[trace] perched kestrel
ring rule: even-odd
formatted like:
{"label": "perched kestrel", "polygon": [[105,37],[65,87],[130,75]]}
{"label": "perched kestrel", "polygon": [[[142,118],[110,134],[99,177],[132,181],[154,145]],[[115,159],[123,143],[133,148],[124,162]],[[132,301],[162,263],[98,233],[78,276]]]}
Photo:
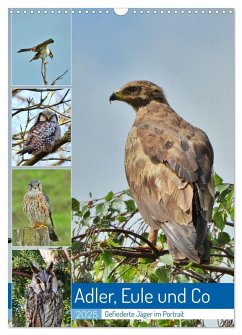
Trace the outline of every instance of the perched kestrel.
{"label": "perched kestrel", "polygon": [[30,60],[30,62],[34,60],[36,60],[40,58],[43,62],[48,56],[51,58],[53,58],[53,55],[51,51],[48,46],[48,44],[54,43],[54,40],[50,38],[50,39],[47,40],[39,44],[38,45],[31,48],[27,48],[21,49],[18,51],[18,53],[31,51],[36,53],[34,57]]}
{"label": "perched kestrel", "polygon": [[18,154],[22,155],[26,153],[36,155],[42,153],[51,153],[57,140],[61,137],[61,130],[58,122],[58,118],[56,114],[49,110],[43,111],[45,112],[40,112],[36,118],[35,124],[29,129],[28,135],[23,149],[17,152]]}
{"label": "perched kestrel", "polygon": [[167,238],[170,253],[176,262],[183,262],[188,259],[197,263],[209,263],[210,242],[206,239],[207,231],[207,224],[211,218],[214,199],[213,166],[213,150],[210,142],[205,132],[182,119],[170,106],[162,89],[155,84],[147,81],[134,81],[128,83],[111,95],[110,101],[117,100],[126,102],[133,107],[136,113],[136,117],[127,139],[125,151],[125,171],[130,188],[142,217],[151,228],[148,241],[155,243],[158,229],[162,228]]}
{"label": "perched kestrel", "polygon": [[23,209],[33,227],[38,228],[45,226],[47,226],[49,230],[49,236],[52,241],[58,241],[58,238],[54,231],[54,227],[51,214],[51,208],[49,199],[47,195],[42,192],[42,186],[39,180],[33,180],[29,183],[27,192],[24,196],[23,203]]}

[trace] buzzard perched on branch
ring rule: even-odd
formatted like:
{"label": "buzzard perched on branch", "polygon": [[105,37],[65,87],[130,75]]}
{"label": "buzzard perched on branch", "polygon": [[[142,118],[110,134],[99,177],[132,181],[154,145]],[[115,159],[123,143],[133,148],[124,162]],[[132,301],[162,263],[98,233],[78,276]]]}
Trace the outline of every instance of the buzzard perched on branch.
{"label": "buzzard perched on branch", "polygon": [[213,150],[210,142],[206,134],[183,119],[171,108],[162,89],[155,84],[147,81],[134,81],[128,83],[111,95],[110,101],[117,100],[126,102],[133,107],[136,113],[136,117],[127,139],[125,151],[125,171],[130,188],[142,217],[151,228],[148,240],[155,244],[159,227],[163,230],[167,238],[170,253],[175,261],[181,263],[190,260],[196,263],[209,263],[210,243],[206,238],[207,232],[207,224],[211,217],[214,199],[213,168]]}

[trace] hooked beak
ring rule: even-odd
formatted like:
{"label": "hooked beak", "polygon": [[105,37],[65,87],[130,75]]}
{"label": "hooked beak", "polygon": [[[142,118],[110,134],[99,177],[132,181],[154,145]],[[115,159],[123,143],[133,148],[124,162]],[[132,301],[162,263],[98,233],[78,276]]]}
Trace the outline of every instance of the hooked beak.
{"label": "hooked beak", "polygon": [[117,96],[115,91],[114,93],[112,93],[111,97],[110,95],[109,101],[110,103],[115,100],[117,100]]}

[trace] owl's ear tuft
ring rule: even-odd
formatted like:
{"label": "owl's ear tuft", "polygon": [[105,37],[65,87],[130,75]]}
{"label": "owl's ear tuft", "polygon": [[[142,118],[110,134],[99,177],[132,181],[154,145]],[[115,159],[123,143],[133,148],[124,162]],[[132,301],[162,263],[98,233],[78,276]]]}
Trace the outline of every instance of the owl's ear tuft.
{"label": "owl's ear tuft", "polygon": [[51,263],[47,266],[46,271],[47,273],[51,273],[53,271],[54,267],[54,263],[53,262],[49,262]]}
{"label": "owl's ear tuft", "polygon": [[54,273],[53,272],[52,281],[52,291],[55,293],[57,293],[58,287],[59,286],[58,283],[57,279]]}
{"label": "owl's ear tuft", "polygon": [[31,264],[31,268],[32,272],[36,274],[39,273],[39,268],[38,270],[37,266],[35,266],[32,262]]}

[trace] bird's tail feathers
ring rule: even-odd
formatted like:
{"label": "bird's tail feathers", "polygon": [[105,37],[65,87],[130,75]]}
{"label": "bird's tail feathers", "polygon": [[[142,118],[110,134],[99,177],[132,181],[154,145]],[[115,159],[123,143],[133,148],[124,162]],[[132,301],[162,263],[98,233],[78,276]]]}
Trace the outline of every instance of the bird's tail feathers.
{"label": "bird's tail feathers", "polygon": [[57,236],[53,228],[49,227],[49,236],[52,241],[59,241]]}
{"label": "bird's tail feathers", "polygon": [[26,48],[22,49],[21,48],[18,52],[17,50],[18,53],[25,52],[32,51],[32,48]]}
{"label": "bird's tail feathers", "polygon": [[30,153],[32,152],[30,148],[28,146],[26,147],[16,153],[22,155],[24,154],[27,153],[31,154]]}
{"label": "bird's tail feathers", "polygon": [[187,225],[182,225],[172,222],[166,222],[161,225],[161,227],[166,234],[170,252],[174,260],[179,262],[185,260],[186,258],[196,263],[200,264],[200,259],[198,253],[195,248],[197,237],[196,231],[194,226],[192,222]]}
{"label": "bird's tail feathers", "polygon": [[196,250],[201,254],[204,254],[204,241],[206,240],[207,230],[207,222],[203,219],[202,215],[198,214],[197,216],[196,225],[197,238],[195,246]]}

